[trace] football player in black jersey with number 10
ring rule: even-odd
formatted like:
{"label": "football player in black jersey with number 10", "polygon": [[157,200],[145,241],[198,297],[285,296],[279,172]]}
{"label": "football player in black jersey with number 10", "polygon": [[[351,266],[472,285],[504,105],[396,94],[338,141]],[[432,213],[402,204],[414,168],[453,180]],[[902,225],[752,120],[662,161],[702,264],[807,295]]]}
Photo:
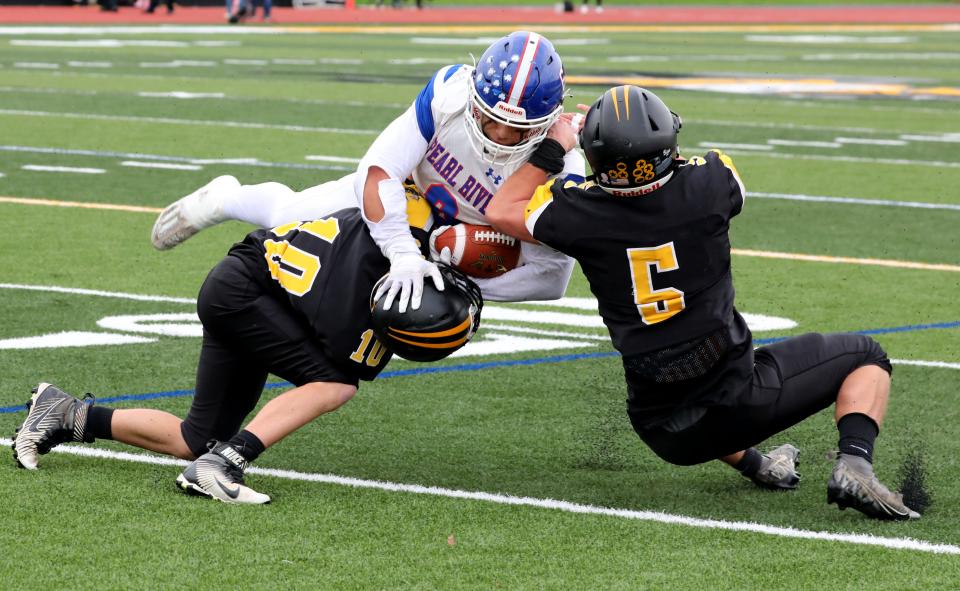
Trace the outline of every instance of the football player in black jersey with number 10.
{"label": "football player in black jersey with number 10", "polygon": [[729,222],[743,207],[745,191],[731,159],[717,150],[688,160],[679,157],[677,137],[682,122],[654,93],[631,85],[609,89],[588,109],[579,140],[594,174],[594,183],[546,183],[547,174],[563,163],[556,156],[575,147],[577,130],[567,124],[564,133],[555,133],[496,194],[486,212],[493,225],[505,233],[546,244],[577,259],[586,275],[615,348],[621,352],[628,392],[627,411],[635,431],[658,456],[675,465],[691,465],[721,459],[763,488],[796,489],[798,450],[787,443],[763,455],[753,446],[835,403],[840,453],[827,486],[828,501],[880,519],[907,519],[920,517],[875,477],[872,465],[873,446],[886,411],[892,367],[883,349],[870,337],[853,334],[805,334],[754,350],[750,330],[736,309],[730,264]]}
{"label": "football player in black jersey with number 10", "polygon": [[[338,211],[326,218],[255,231],[231,248],[227,256],[210,272],[198,295],[197,312],[204,329],[193,401],[185,419],[157,409],[113,408],[83,401],[48,383],[40,383],[28,405],[29,411],[13,442],[14,456],[21,468],[37,469],[39,457],[61,442],[108,439],[194,461],[177,477],[176,484],[186,492],[237,504],[264,504],[271,498],[244,485],[244,469],[266,449],[319,416],[336,410],[355,395],[360,381],[374,380],[395,353],[415,361],[437,361],[463,346],[477,329],[482,301],[479,288],[459,272],[441,265],[443,292],[427,285],[420,309],[401,313],[383,309],[384,298],[370,298],[389,270],[389,263],[373,240],[357,208]],[[269,401],[242,430],[241,425],[258,403],[269,372],[296,386]],[[428,219],[430,210],[423,200],[408,203],[412,233],[425,246],[428,235],[418,223]]]}

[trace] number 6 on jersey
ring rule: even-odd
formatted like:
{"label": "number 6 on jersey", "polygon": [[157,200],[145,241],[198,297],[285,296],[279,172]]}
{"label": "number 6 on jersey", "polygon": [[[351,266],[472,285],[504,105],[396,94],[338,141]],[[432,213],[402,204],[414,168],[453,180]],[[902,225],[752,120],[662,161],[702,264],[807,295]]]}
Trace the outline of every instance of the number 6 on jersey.
{"label": "number 6 on jersey", "polygon": [[666,320],[685,309],[684,292],[671,287],[653,290],[653,271],[659,273],[677,270],[679,267],[673,242],[655,247],[644,247],[630,248],[626,250],[631,272],[635,301],[644,324],[650,325]]}

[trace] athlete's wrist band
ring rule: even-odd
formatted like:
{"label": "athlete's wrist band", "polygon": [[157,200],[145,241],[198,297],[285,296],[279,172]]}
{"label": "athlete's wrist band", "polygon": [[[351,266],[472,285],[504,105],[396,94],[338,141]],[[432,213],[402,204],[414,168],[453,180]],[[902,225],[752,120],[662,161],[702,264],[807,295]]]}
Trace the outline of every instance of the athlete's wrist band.
{"label": "athlete's wrist band", "polygon": [[530,164],[545,171],[549,175],[555,175],[561,172],[564,167],[564,158],[566,151],[558,141],[552,138],[547,138],[542,141],[538,147],[531,155],[528,160]]}

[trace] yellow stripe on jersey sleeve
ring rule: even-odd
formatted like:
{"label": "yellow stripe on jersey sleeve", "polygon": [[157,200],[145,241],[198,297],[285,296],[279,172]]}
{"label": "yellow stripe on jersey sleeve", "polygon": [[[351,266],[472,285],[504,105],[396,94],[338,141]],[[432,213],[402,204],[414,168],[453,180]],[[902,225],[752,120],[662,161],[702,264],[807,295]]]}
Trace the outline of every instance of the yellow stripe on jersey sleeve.
{"label": "yellow stripe on jersey sleeve", "polygon": [[556,179],[551,179],[545,184],[537,187],[525,210],[525,220],[529,218],[535,211],[541,209],[543,205],[548,204],[553,198],[551,189]]}
{"label": "yellow stripe on jersey sleeve", "polygon": [[715,150],[710,150],[717,154],[721,162],[732,174],[740,190],[740,198],[745,201],[746,193],[744,186],[737,169],[734,164],[731,157],[719,150],[713,149]]}
{"label": "yellow stripe on jersey sleeve", "polygon": [[732,171],[735,176],[739,179],[739,175],[738,171],[733,162],[731,157],[722,152],[718,150],[712,150],[717,153],[719,158],[724,165],[726,167]]}
{"label": "yellow stripe on jersey sleeve", "polygon": [[528,203],[524,213],[525,225],[530,234],[534,235],[534,226],[542,213],[553,201],[552,187],[556,179],[551,179],[545,184],[538,187]]}

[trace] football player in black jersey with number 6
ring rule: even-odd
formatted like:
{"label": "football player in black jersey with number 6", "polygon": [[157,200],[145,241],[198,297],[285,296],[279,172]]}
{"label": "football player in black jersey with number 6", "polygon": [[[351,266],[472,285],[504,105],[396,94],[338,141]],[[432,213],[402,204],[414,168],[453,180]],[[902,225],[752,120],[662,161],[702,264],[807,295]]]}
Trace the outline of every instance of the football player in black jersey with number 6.
{"label": "football player in black jersey with number 6", "polygon": [[749,327],[735,308],[730,262],[729,222],[743,207],[745,191],[732,159],[716,150],[688,160],[679,157],[677,136],[682,122],[653,92],[634,86],[618,86],[603,94],[587,111],[579,140],[594,173],[593,183],[547,182],[547,175],[563,163],[558,157],[575,146],[578,130],[561,120],[550,137],[496,194],[486,212],[492,224],[502,232],[551,246],[579,261],[616,349],[621,352],[628,392],[628,414],[635,431],[658,456],[675,465],[691,465],[721,459],[763,488],[790,489],[798,487],[798,450],[787,443],[763,455],[753,446],[835,403],[840,453],[827,486],[828,501],[880,519],[907,519],[920,517],[875,477],[872,465],[873,446],[886,411],[892,367],[883,349],[869,336],[853,334],[805,334],[754,350]]}

